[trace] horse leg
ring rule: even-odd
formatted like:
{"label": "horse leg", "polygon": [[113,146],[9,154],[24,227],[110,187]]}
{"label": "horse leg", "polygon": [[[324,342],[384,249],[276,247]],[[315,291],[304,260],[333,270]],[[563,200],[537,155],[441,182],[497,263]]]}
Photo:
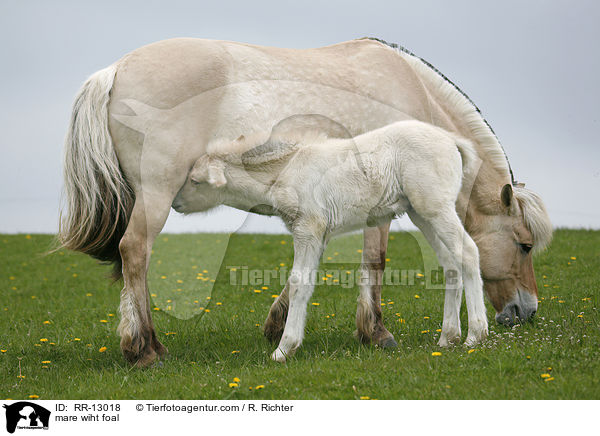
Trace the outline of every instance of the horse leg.
{"label": "horse leg", "polygon": [[359,282],[360,293],[358,299],[355,336],[363,343],[373,343],[383,347],[396,347],[397,343],[392,335],[383,324],[381,305],[381,293],[390,222],[377,227],[368,227],[364,229],[364,242],[361,267],[361,278]]}
{"label": "horse leg", "polygon": [[264,335],[272,342],[279,341],[283,333],[288,313],[289,303],[289,279],[284,288],[271,307],[264,325]]}
{"label": "horse leg", "polygon": [[322,234],[317,234],[295,230],[294,235],[294,263],[288,282],[289,308],[285,325],[282,336],[277,349],[272,354],[272,359],[281,363],[285,363],[287,358],[293,355],[303,340],[308,302],[314,290],[314,276],[320,260],[324,246]]}
{"label": "horse leg", "polygon": [[465,230],[452,205],[449,206],[432,217],[427,219],[431,226],[436,236],[446,248],[464,284],[468,316],[468,334],[464,345],[473,346],[485,339],[488,333],[488,326],[483,295],[483,283],[481,277],[479,265],[479,255],[477,247],[472,239]]}
{"label": "horse leg", "polygon": [[431,246],[436,253],[439,261],[448,276],[446,280],[444,311],[442,329],[438,345],[442,347],[447,347],[451,344],[459,343],[461,338],[460,311],[463,285],[460,273],[456,277],[450,276],[451,272],[455,264],[447,248],[436,235],[431,225],[419,215],[411,209],[408,214],[412,222],[420,229]]}
{"label": "horse leg", "polygon": [[152,196],[152,202],[144,201],[150,196],[141,194],[136,197],[136,201],[125,233],[120,242],[119,247],[123,263],[123,271],[124,287],[121,293],[121,301],[120,305],[121,319],[118,329],[121,336],[121,349],[124,356],[129,362],[139,367],[146,367],[150,365],[158,358],[167,353],[167,349],[159,341],[156,336],[151,316],[149,296],[147,282],[147,274],[153,242],[165,223],[170,209],[171,199]]}

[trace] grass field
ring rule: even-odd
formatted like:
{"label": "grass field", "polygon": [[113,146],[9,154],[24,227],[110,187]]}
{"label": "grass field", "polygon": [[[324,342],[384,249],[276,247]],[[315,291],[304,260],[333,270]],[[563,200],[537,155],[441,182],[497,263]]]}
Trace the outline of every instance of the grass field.
{"label": "grass field", "polygon": [[[150,275],[155,324],[160,338],[171,352],[163,367],[140,370],[130,368],[121,357],[117,332],[120,284],[105,279],[110,270],[86,256],[63,251],[43,257],[53,238],[49,235],[0,235],[0,397],[14,399],[140,399],[414,399],[600,399],[600,394],[599,231],[558,230],[550,249],[534,259],[541,299],[535,321],[510,329],[495,325],[489,304],[490,336],[486,343],[472,351],[460,346],[444,351],[436,346],[442,319],[443,291],[425,289],[421,277],[412,285],[384,286],[384,321],[400,344],[396,351],[361,345],[353,339],[357,289],[340,286],[341,277],[357,269],[362,238],[355,234],[335,240],[324,255],[322,268],[331,271],[330,284],[317,286],[310,308],[304,345],[286,366],[271,362],[269,356],[274,347],[262,336],[262,324],[275,295],[281,290],[278,284],[262,285],[231,284],[232,274],[240,282],[245,265],[250,270],[286,269],[292,262],[292,241],[288,235],[161,235],[156,242]],[[423,260],[414,234],[394,233],[388,251],[388,269],[423,270]],[[463,327],[467,321],[463,306]]]}

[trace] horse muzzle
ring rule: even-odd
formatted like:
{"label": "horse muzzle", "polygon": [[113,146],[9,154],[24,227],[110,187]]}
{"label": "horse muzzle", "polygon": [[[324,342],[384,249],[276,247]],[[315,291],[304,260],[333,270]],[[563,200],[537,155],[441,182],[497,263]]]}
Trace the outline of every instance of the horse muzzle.
{"label": "horse muzzle", "polygon": [[502,312],[497,313],[495,317],[497,323],[505,326],[510,327],[518,323],[524,322],[533,318],[537,310],[537,297],[526,291],[518,289],[514,297],[510,302],[506,304]]}

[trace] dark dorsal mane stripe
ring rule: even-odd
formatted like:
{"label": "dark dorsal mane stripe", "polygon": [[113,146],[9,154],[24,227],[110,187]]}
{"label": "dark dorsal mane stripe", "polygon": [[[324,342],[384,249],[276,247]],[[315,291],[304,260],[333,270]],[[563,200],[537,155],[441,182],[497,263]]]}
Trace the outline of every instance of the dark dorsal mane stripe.
{"label": "dark dorsal mane stripe", "polygon": [[374,37],[365,37],[364,39],[373,40],[383,44],[389,47],[402,52],[418,59],[441,77],[445,81],[449,84],[466,99],[470,103],[494,136],[498,142],[504,155],[508,166],[512,184],[514,185],[518,182],[515,181],[511,166],[505,151],[493,129],[486,119],[483,116],[480,110],[470,97],[439,70],[429,62],[422,58],[416,55],[412,52],[404,47],[395,43],[388,43],[387,41]]}

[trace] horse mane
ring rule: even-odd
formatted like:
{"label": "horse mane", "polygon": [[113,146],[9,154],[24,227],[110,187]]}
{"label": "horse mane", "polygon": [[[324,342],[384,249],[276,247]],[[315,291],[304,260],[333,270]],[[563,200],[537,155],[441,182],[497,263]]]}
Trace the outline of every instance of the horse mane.
{"label": "horse mane", "polygon": [[484,118],[480,110],[470,98],[462,90],[430,63],[416,55],[407,49],[395,43],[389,43],[378,38],[368,37],[364,39],[377,41],[393,49],[407,61],[423,82],[428,91],[439,97],[436,101],[441,104],[448,112],[464,121],[472,136],[471,139],[475,144],[482,157],[491,164],[494,169],[502,176],[510,177],[511,182],[515,184],[514,177],[506,154],[492,128]]}
{"label": "horse mane", "polygon": [[539,195],[526,188],[521,184],[513,186],[514,196],[518,201],[522,211],[524,221],[526,225],[532,233],[534,242],[534,251],[539,252],[545,249],[549,244],[552,238],[552,225],[544,205]]}

